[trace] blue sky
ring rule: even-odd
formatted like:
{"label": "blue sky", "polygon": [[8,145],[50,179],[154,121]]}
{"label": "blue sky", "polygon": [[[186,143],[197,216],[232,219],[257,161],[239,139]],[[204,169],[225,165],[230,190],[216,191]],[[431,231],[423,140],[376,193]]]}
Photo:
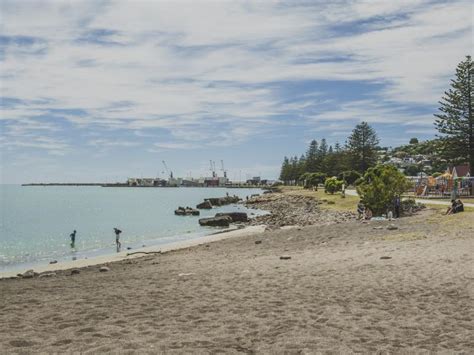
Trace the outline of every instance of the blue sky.
{"label": "blue sky", "polygon": [[438,101],[448,86],[458,62],[473,51],[473,7],[469,1],[250,1],[14,1],[0,0],[0,35],[0,125],[1,183],[76,181],[119,181],[131,176],[163,176],[162,159],[178,175],[208,176],[209,160],[224,161],[231,179],[261,175],[268,178],[277,178],[283,155],[301,155],[311,139],[326,138],[330,144],[343,143],[356,123],[365,120],[375,127],[384,146],[395,146],[406,142],[412,137],[426,139],[434,137],[433,117]]}

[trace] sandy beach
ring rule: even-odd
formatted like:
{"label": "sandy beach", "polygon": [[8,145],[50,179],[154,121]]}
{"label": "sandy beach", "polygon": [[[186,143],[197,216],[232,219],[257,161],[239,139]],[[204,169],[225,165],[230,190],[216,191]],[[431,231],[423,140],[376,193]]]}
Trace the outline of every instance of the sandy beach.
{"label": "sandy beach", "polygon": [[[362,223],[348,218],[341,223],[319,224],[247,233],[159,254],[107,263],[108,272],[99,272],[100,264],[81,268],[79,274],[71,274],[71,270],[56,271],[56,276],[0,280],[1,353],[93,353],[116,352],[143,353],[376,353],[454,353],[472,353],[474,349],[474,252],[474,220],[472,212],[443,217],[441,209],[427,209],[419,214],[396,221]],[[397,229],[387,229],[392,223]]]}

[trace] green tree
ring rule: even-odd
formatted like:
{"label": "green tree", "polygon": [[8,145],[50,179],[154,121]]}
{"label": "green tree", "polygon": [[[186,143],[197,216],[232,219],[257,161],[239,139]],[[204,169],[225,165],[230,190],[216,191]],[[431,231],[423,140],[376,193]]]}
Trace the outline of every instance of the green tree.
{"label": "green tree", "polygon": [[409,142],[410,145],[415,145],[419,143],[418,138],[411,138]]}
{"label": "green tree", "polygon": [[306,153],[306,171],[309,172],[316,172],[319,170],[318,155],[318,144],[316,140],[312,140]]}
{"label": "green tree", "polygon": [[288,184],[288,183],[290,179],[290,169],[291,171],[290,163],[288,157],[285,156],[282,165],[280,175],[280,180],[284,182],[285,185]]}
{"label": "green tree", "polygon": [[439,110],[441,113],[435,114],[435,125],[439,133],[443,143],[443,156],[453,162],[459,162],[468,161],[470,164],[470,170],[471,176],[474,176],[474,118],[473,114],[474,86],[473,80],[474,76],[474,65],[471,59],[471,56],[467,56],[465,60],[459,63],[456,69],[455,79],[451,81],[451,88],[445,92],[440,102],[440,106]]}
{"label": "green tree", "polygon": [[328,193],[333,194],[338,191],[341,191],[344,183],[344,181],[340,180],[339,180],[335,177],[330,177],[332,178],[327,178],[325,181],[325,192]]}
{"label": "green tree", "polygon": [[406,177],[393,166],[387,165],[379,165],[375,167],[369,168],[362,178],[357,181],[357,191],[362,201],[367,207],[371,209],[375,216],[383,214],[392,203],[396,196],[400,196],[406,191],[407,191],[410,185]]}
{"label": "green tree", "polygon": [[419,166],[415,164],[411,164],[406,167],[404,173],[408,176],[415,176],[423,170],[419,167]]}
{"label": "green tree", "polygon": [[363,173],[370,167],[374,166],[377,160],[377,146],[379,142],[375,131],[366,122],[362,122],[354,128],[350,137],[348,137],[347,148],[351,156],[353,169]]}
{"label": "green tree", "polygon": [[326,178],[326,174],[322,173],[304,173],[300,178],[300,180],[305,181],[305,187],[309,188],[310,187],[316,186],[321,183],[325,183],[324,182]]}
{"label": "green tree", "polygon": [[344,171],[338,175],[338,177],[340,180],[344,180],[348,185],[352,185],[355,184],[356,181],[361,178],[362,175],[356,171],[354,170],[350,170],[348,171]]}

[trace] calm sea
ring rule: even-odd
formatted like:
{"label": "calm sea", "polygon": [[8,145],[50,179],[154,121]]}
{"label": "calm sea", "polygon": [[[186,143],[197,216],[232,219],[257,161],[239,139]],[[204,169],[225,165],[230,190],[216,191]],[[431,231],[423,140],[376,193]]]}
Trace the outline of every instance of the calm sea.
{"label": "calm sea", "polygon": [[[0,185],[0,272],[37,264],[45,264],[52,260],[69,260],[113,253],[115,249],[115,235],[112,228],[117,227],[123,231],[121,236],[122,248],[135,248],[191,239],[215,232],[216,229],[200,227],[198,223],[199,218],[214,216],[216,212],[233,211],[242,211],[250,213],[259,213],[254,210],[247,210],[243,205],[230,205],[208,210],[201,210],[201,216],[174,216],[174,210],[179,206],[189,206],[193,207],[207,197],[220,197],[228,194],[243,197],[262,192],[256,189],[192,188],[113,188],[91,187],[24,187],[12,185]],[[71,250],[69,234],[77,229],[76,251]]]}

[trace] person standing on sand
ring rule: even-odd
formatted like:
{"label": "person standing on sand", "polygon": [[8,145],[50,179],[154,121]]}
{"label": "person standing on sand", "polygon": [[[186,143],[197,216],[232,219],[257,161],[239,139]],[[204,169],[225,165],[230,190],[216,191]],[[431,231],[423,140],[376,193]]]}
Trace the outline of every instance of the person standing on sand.
{"label": "person standing on sand", "polygon": [[394,210],[395,218],[400,218],[400,211],[401,201],[399,196],[396,196],[394,202]]}
{"label": "person standing on sand", "polygon": [[120,234],[123,232],[117,228],[114,228],[114,230],[116,237],[116,242],[117,252],[119,252],[121,248],[120,238]]}
{"label": "person standing on sand", "polygon": [[70,234],[71,244],[70,243],[71,248],[75,248],[75,242],[76,234],[76,230],[74,230],[73,233]]}

